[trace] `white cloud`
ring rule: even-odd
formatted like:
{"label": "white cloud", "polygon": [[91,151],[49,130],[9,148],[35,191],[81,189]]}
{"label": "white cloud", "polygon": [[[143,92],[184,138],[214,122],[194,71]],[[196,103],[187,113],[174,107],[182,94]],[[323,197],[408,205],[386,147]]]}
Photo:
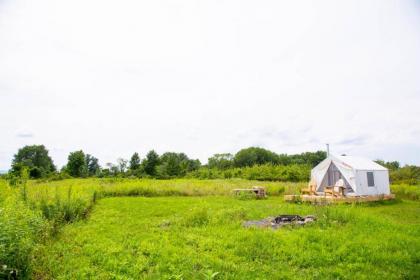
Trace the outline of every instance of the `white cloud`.
{"label": "white cloud", "polygon": [[[281,152],[293,153],[324,148],[324,143],[329,142],[337,153],[355,153],[376,158],[394,159],[410,163],[420,163],[412,154],[420,152],[419,135],[420,75],[420,5],[413,1],[266,1],[110,1],[55,1],[51,0],[17,1],[0,1],[0,169],[7,168],[14,153],[23,145],[41,143],[46,145],[59,166],[64,164],[68,152],[80,148],[99,157],[103,164],[121,156],[128,157],[135,151],[145,154],[149,149],[183,151],[204,161],[214,152],[233,152],[248,145],[259,145]],[[15,137],[28,128],[35,137],[29,138]]]}

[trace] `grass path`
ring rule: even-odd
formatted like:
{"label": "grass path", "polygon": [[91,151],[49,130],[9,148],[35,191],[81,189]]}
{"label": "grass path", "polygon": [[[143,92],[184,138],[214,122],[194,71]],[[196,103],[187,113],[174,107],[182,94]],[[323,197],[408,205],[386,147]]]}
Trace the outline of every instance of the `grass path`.
{"label": "grass path", "polygon": [[[403,201],[356,206],[345,205],[322,207],[282,203],[282,197],[271,197],[266,200],[241,200],[229,197],[214,196],[210,197],[132,197],[106,198],[98,201],[89,218],[66,226],[57,238],[38,248],[34,263],[34,277],[46,279],[210,279],[212,274],[216,279],[294,279],[420,279],[420,202]],[[283,213],[314,214],[320,217],[316,224],[302,228],[286,228],[279,230],[244,229],[241,224],[246,219],[258,219]]]}

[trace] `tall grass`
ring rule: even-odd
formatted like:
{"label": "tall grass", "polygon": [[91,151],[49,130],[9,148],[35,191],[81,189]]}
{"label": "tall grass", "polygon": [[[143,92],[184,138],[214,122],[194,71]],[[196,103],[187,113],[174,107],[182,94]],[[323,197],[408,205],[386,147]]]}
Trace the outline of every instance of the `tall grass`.
{"label": "tall grass", "polygon": [[17,271],[20,278],[25,278],[29,275],[31,258],[34,247],[40,240],[47,237],[49,225],[47,221],[42,216],[41,212],[29,208],[22,198],[19,190],[8,187],[4,181],[0,181],[0,191],[1,195],[0,202],[0,278],[7,278],[10,273]]}
{"label": "tall grass", "polygon": [[397,184],[399,185],[391,185],[391,192],[395,194],[398,198],[401,198],[413,200],[420,200],[420,185],[412,186],[414,185],[401,184]]}
{"label": "tall grass", "polygon": [[[76,223],[65,228],[57,240],[44,247],[36,261],[40,278],[45,279],[191,279],[205,279],[202,275],[218,273],[217,279],[418,279],[419,217],[418,202],[407,201],[384,205],[378,204],[333,205],[328,206],[302,205],[283,203],[281,197],[271,197],[266,200],[241,200],[218,196],[211,197],[112,198],[101,201],[94,210],[88,222]],[[317,222],[301,227],[286,227],[276,230],[243,227],[243,222],[286,213],[293,213],[301,215],[315,214],[318,218]]]}
{"label": "tall grass", "polygon": [[[30,272],[30,261],[35,245],[42,240],[55,233],[65,224],[85,218],[97,200],[105,197],[136,196],[154,197],[177,196],[230,196],[234,188],[247,188],[257,185],[264,186],[269,196],[275,196],[298,193],[305,183],[248,181],[242,179],[214,180],[184,179],[167,180],[139,179],[123,179],[119,178],[103,179],[93,178],[89,179],[72,179],[48,182],[42,181],[30,181],[20,186],[9,187],[6,181],[0,179],[0,279],[6,272],[1,269],[2,265],[7,265],[7,272],[11,269],[17,269],[23,278]],[[399,185],[391,187],[398,197],[419,200],[420,194],[418,186],[412,186]],[[208,215],[206,211],[198,209],[184,219],[184,225],[206,224],[208,220]],[[342,212],[321,212],[326,217],[322,221],[327,224],[337,220],[349,220],[352,216],[340,217],[335,216],[346,215]],[[228,215],[242,215],[242,213],[231,213]]]}
{"label": "tall grass", "polygon": [[[7,270],[0,270],[0,275],[7,273],[16,268],[24,279],[30,270],[30,260],[35,244],[47,236],[56,234],[63,224],[83,219],[98,199],[105,197],[124,196],[143,196],[147,197],[182,196],[231,195],[233,189],[251,187],[255,185],[262,185],[266,187],[269,195],[279,195],[285,192],[296,192],[302,185],[293,183],[258,182],[234,179],[230,180],[204,180],[182,179],[177,180],[129,179],[113,178],[109,179],[73,179],[58,181],[29,181],[9,187],[5,180],[0,180],[0,266],[7,265]],[[200,222],[200,216],[191,217],[192,221]]]}
{"label": "tall grass", "polygon": [[[306,183],[278,182],[266,182],[238,179],[220,179],[212,180],[190,179],[157,180],[153,179],[131,179],[117,178],[103,179],[92,178],[88,179],[72,179],[47,182],[29,181],[25,196],[31,208],[35,209],[39,209],[48,220],[53,221],[53,225],[58,226],[61,224],[84,218],[97,200],[106,197],[137,196],[153,197],[174,196],[228,196],[232,195],[232,190],[236,188],[249,188],[257,185],[265,187],[269,196],[274,196],[286,194],[298,194],[301,188],[305,187]],[[400,185],[394,185],[391,190],[400,198],[418,200],[420,197],[420,187],[416,186]]]}
{"label": "tall grass", "polygon": [[27,197],[28,203],[33,209],[38,209],[43,213],[44,217],[51,221],[54,228],[60,227],[61,224],[80,219],[86,216],[91,208],[98,199],[105,197],[138,196],[151,197],[174,196],[206,196],[217,195],[228,196],[232,194],[232,190],[236,188],[249,188],[256,185],[261,185],[266,187],[268,195],[274,196],[286,193],[297,193],[304,184],[296,183],[261,182],[238,179],[222,180],[208,180],[186,179],[165,180],[143,179],[123,179],[119,178],[105,179],[92,179],[71,179],[67,180],[46,182],[30,181],[28,184]]}

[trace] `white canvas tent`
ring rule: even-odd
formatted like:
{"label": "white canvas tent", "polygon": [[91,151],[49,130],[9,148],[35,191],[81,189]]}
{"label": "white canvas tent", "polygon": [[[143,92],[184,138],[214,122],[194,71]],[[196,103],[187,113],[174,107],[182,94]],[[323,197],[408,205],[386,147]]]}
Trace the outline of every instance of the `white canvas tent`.
{"label": "white canvas tent", "polygon": [[378,195],[382,194],[386,195],[390,194],[388,170],[382,166],[369,159],[351,156],[339,156],[329,155],[325,160],[312,169],[311,174],[311,179],[316,185],[316,192],[323,192],[325,186],[334,186],[339,179],[343,179],[345,184],[345,194],[351,196]]}

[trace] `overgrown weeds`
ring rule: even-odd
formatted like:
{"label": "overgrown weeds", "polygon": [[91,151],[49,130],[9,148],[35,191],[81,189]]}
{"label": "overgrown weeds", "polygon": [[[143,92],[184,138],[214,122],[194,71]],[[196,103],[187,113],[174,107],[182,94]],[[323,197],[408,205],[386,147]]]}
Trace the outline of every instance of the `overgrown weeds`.
{"label": "overgrown weeds", "polygon": [[21,198],[16,190],[12,190],[3,185],[0,189],[3,199],[0,205],[0,267],[5,267],[5,273],[17,272],[20,278],[27,278],[30,272],[30,263],[33,249],[36,244],[47,237],[49,230],[49,223],[44,219],[39,211],[29,208]]}
{"label": "overgrown weeds", "polygon": [[[5,180],[0,180],[0,265],[7,265],[8,271],[17,269],[21,278],[25,278],[30,273],[32,253],[35,245],[60,231],[63,225],[85,218],[93,206],[99,199],[107,197],[136,196],[152,197],[183,196],[230,196],[234,188],[249,188],[255,185],[263,185],[266,189],[269,196],[276,196],[295,193],[306,184],[303,183],[259,182],[235,179],[225,180],[195,180],[191,179],[167,180],[136,180],[118,178],[104,179],[76,179],[47,182],[28,181],[24,179],[15,178],[9,187]],[[199,208],[193,208],[184,216],[176,221],[170,221],[169,225],[183,226],[189,228],[204,228],[210,225],[223,225],[242,221],[248,217],[248,213],[243,207],[227,208],[214,214],[205,204]],[[337,226],[343,226],[355,222],[358,205],[352,206],[332,206],[316,207],[316,214],[319,219],[318,223],[322,229]],[[418,186],[392,185],[392,191],[399,197],[415,200],[419,200],[420,194]],[[243,196],[236,203],[260,203]],[[298,205],[288,205],[292,211]],[[366,218],[366,225],[370,220]]]}
{"label": "overgrown weeds", "polygon": [[395,194],[398,198],[403,198],[413,200],[420,200],[420,186],[418,185],[412,185],[402,184],[400,185],[391,185],[391,192]]}

